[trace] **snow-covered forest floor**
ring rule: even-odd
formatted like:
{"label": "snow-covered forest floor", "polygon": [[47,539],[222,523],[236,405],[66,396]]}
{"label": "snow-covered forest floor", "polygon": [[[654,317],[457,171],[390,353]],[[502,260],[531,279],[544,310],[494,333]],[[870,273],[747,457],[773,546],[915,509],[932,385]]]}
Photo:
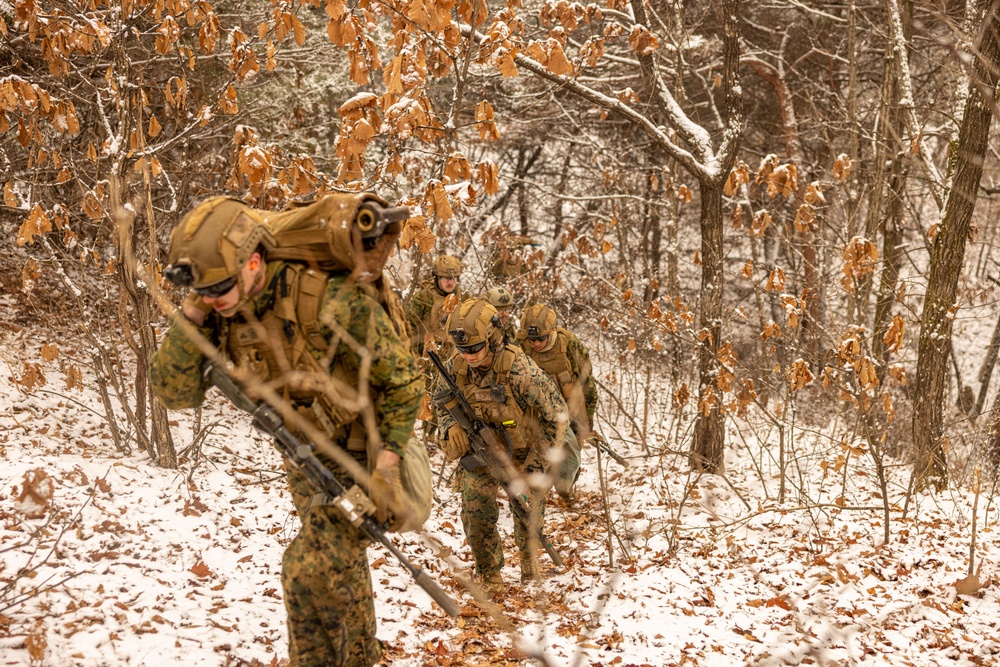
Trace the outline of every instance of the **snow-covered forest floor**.
{"label": "snow-covered forest floor", "polygon": [[[595,450],[585,449],[578,505],[568,508],[551,496],[545,526],[568,566],[558,571],[542,558],[545,581],[541,590],[520,584],[508,511],[502,511],[509,593],[492,610],[483,608],[459,586],[450,568],[468,569],[472,558],[463,543],[458,495],[442,480],[426,535],[395,536],[405,554],[436,577],[463,606],[459,620],[447,618],[383,549],[370,548],[380,636],[388,647],[384,665],[521,665],[540,655],[548,665],[988,665],[999,659],[999,511],[987,481],[978,499],[975,555],[982,590],[961,596],[953,585],[968,574],[974,497],[971,488],[904,498],[908,473],[904,466],[889,467],[890,540],[883,544],[884,520],[879,488],[868,454],[833,442],[821,428],[796,430],[783,503],[778,499],[777,436],[761,420],[731,421],[726,476],[690,476],[676,431],[658,408],[649,418],[645,446],[633,425],[605,398],[603,429],[619,453],[629,456],[629,469],[601,458],[609,506],[605,515]],[[280,665],[287,654],[280,574],[280,554],[298,527],[273,449],[214,391],[202,410],[203,438],[193,432],[194,411],[174,413],[176,447],[185,460],[179,470],[157,469],[143,452],[119,453],[111,440],[94,378],[72,359],[83,354],[73,341],[25,329],[2,332],[0,366],[0,666],[201,665]],[[82,386],[66,389],[70,367],[82,370]],[[42,345],[52,346],[34,371],[23,359],[42,359]],[[440,453],[432,453],[432,468],[442,470]]]}

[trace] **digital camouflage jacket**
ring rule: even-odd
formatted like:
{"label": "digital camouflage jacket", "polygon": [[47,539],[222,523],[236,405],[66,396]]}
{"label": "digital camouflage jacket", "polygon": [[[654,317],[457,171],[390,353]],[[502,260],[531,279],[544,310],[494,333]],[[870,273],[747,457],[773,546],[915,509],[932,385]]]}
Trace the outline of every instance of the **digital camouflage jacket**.
{"label": "digital camouflage jacket", "polygon": [[[556,327],[557,336],[551,348],[542,352],[536,352],[530,345],[529,341],[523,338],[519,341],[525,354],[547,371],[551,365],[557,370],[561,364],[550,358],[556,356],[565,357],[561,361],[568,366],[573,381],[582,391],[587,418],[592,424],[596,409],[598,398],[597,388],[588,351],[575,334],[561,327]],[[565,388],[568,383],[553,377],[562,390],[565,399],[567,392]],[[562,349],[566,349],[564,355],[560,354]]]}
{"label": "digital camouflage jacket", "polygon": [[[374,287],[349,280],[346,275],[330,275],[319,309],[320,334],[332,347],[331,368],[341,367],[348,377],[357,377],[361,357],[349,344],[334,334],[330,324],[335,323],[373,356],[368,376],[369,390],[374,402],[375,419],[383,447],[402,456],[411,435],[423,388],[416,362],[407,345],[400,337],[391,319],[379,301]],[[154,391],[169,410],[200,406],[207,388],[200,370],[205,357],[175,322],[169,328],[153,360],[150,379]],[[265,289],[248,303],[248,309],[257,319],[263,319],[269,310],[274,308],[281,277],[289,266],[287,262],[268,262]],[[229,348],[229,331],[238,327],[240,319],[229,320],[214,312],[209,314],[203,327],[196,327],[214,346]],[[327,354],[307,343],[306,349],[318,359],[323,359]],[[291,336],[305,336],[300,329],[289,327],[285,331]]]}
{"label": "digital camouflage jacket", "polygon": [[[455,377],[456,366],[461,365],[467,368],[467,385],[457,376],[456,381],[474,408],[480,413],[473,395],[476,389],[485,389],[499,384],[503,386],[505,397],[512,398],[530,423],[515,425],[530,437],[537,437],[539,441],[526,443],[538,456],[544,456],[544,451],[555,444],[558,433],[558,419],[561,414],[567,414],[567,406],[554,382],[516,346],[510,345],[494,354],[494,363],[485,371],[467,366],[462,358],[455,356],[445,362],[446,369]],[[441,432],[446,433],[454,421],[446,411],[441,411]],[[513,354],[513,359],[508,372],[504,373],[498,370],[505,356]],[[486,411],[478,415],[492,427],[503,428],[500,423],[492,423]]]}

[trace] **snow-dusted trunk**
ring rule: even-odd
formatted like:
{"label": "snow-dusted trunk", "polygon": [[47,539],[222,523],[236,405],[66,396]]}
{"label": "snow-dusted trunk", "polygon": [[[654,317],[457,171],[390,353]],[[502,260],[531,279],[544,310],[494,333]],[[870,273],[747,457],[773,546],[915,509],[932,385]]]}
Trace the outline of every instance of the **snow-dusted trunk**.
{"label": "snow-dusted trunk", "polygon": [[991,108],[1000,74],[1000,24],[997,13],[1000,8],[1000,0],[980,0],[983,19],[974,60],[968,100],[962,119],[957,140],[950,146],[952,186],[948,192],[943,218],[932,251],[930,271],[922,315],[912,427],[913,439],[917,457],[913,467],[918,489],[933,484],[939,488],[947,485],[947,472],[942,431],[942,404],[947,375],[958,278],[961,270],[978,188],[980,183],[992,116]]}
{"label": "snow-dusted trunk", "polygon": [[723,281],[723,250],[722,182],[702,181],[700,190],[701,208],[701,237],[702,279],[699,310],[700,329],[699,334],[699,409],[690,459],[692,468],[715,474],[724,470],[724,425],[720,408],[722,396],[716,384],[719,344],[722,333]]}
{"label": "snow-dusted trunk", "polygon": [[[902,199],[907,179],[903,162],[904,147],[900,146],[900,138],[905,136],[905,124],[899,102],[900,88],[898,84],[900,70],[908,59],[898,56],[898,40],[891,40],[887,48],[883,80],[884,100],[876,129],[876,150],[874,162],[875,171],[868,211],[865,234],[872,241],[880,230],[883,236],[881,259],[881,270],[872,332],[871,347],[874,357],[880,362],[876,367],[877,377],[881,383],[886,375],[888,351],[883,339],[890,323],[899,273],[900,245],[902,238],[900,220],[902,213]],[[908,46],[912,30],[912,1],[906,0],[899,5],[901,14],[899,23],[904,40]],[[858,290],[862,307],[866,310],[874,276],[865,275]]]}

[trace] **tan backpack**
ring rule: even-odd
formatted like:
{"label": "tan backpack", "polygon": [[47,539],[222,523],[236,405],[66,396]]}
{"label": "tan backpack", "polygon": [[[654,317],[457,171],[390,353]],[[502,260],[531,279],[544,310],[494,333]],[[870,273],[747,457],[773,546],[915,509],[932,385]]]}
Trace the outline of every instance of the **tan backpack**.
{"label": "tan backpack", "polygon": [[[385,201],[369,193],[353,194],[329,194],[311,203],[297,204],[279,213],[262,213],[273,237],[264,241],[268,259],[302,262],[323,272],[349,272],[356,282],[371,283],[377,292],[378,298],[404,343],[408,346],[409,330],[399,297],[383,274],[383,269],[402,230],[402,223],[409,215],[408,207],[388,207]],[[401,481],[410,501],[411,519],[399,532],[419,530],[430,514],[433,492],[428,453],[420,440],[411,437],[401,464]],[[317,349],[325,350],[329,343],[320,335],[319,310],[326,284],[304,289],[318,297],[297,299],[296,315],[300,326]]]}

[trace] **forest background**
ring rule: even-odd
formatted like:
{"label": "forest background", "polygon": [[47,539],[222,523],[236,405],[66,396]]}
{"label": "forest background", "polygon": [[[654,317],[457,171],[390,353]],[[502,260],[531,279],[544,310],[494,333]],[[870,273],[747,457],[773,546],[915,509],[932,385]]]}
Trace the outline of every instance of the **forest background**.
{"label": "forest background", "polygon": [[[993,126],[1000,59],[997,1],[977,0],[604,2],[279,2],[158,0],[37,2],[0,0],[0,270],[6,331],[58,329],[60,340],[79,342],[60,362],[69,393],[93,377],[109,440],[121,455],[138,450],[168,470],[187,463],[166,414],[149,392],[145,369],[165,320],[159,290],[178,297],[161,275],[166,237],[181,215],[206,196],[225,193],[267,210],[332,191],[371,190],[412,210],[390,270],[405,296],[414,290],[436,253],[462,257],[464,289],[474,294],[500,282],[512,288],[520,304],[544,297],[598,357],[604,410],[617,415],[618,445],[703,475],[726,477],[727,449],[746,448],[765,497],[750,499],[780,507],[821,506],[876,515],[883,545],[923,494],[970,491],[993,498],[1000,450],[991,380],[1000,340],[994,199],[1000,193]],[[58,346],[4,351],[12,382],[25,393],[43,385]],[[875,504],[856,509],[845,493],[821,499],[811,475],[872,475]],[[675,500],[678,517],[700,482],[689,482]]]}

